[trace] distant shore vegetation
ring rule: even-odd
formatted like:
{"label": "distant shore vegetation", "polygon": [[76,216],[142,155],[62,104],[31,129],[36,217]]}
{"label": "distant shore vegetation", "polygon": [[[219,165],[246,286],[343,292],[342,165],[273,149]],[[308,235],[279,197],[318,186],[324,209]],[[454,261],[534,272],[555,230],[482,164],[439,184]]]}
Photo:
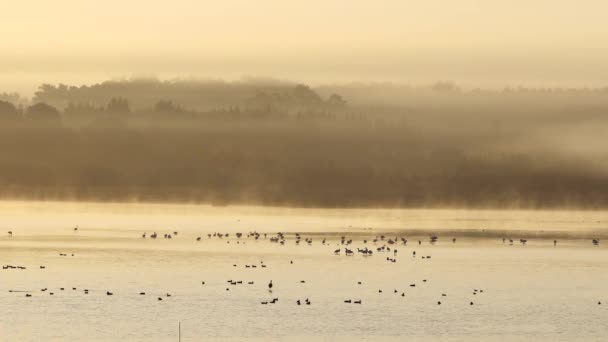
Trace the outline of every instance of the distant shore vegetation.
{"label": "distant shore vegetation", "polygon": [[0,93],[0,194],[1,198],[192,202],[220,204],[251,204],[326,207],[409,207],[444,206],[548,208],[557,207],[608,208],[608,144],[604,134],[608,123],[608,88],[578,89],[513,87],[499,90],[463,89],[448,81],[420,87],[380,83],[317,86],[261,79],[234,82],[212,81],[161,81],[148,79],[105,82],[89,86],[41,85],[31,100],[14,93]]}

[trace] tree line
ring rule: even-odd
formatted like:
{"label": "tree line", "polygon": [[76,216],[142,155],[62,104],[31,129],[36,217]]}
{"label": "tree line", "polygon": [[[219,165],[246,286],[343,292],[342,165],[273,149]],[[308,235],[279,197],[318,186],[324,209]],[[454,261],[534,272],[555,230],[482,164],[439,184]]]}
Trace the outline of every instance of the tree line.
{"label": "tree line", "polygon": [[[149,81],[136,92],[137,82],[117,83],[95,98],[89,90],[75,90],[70,87],[43,87],[30,104],[0,100],[0,198],[197,202],[218,204],[253,204],[340,207],[350,206],[373,207],[469,206],[476,207],[559,207],[604,208],[608,205],[608,149],[602,129],[608,122],[599,91],[587,102],[576,96],[560,98],[559,105],[543,98],[533,101],[496,101],[496,93],[471,95],[445,85],[433,90],[432,100],[421,96],[404,104],[387,101],[365,102],[348,87],[325,89],[289,84],[236,85],[235,90],[224,84],[213,95],[224,94],[211,105],[203,105],[210,94],[187,97],[198,104],[192,107],[177,101],[168,88],[204,90],[191,83],[152,87]],[[127,89],[124,94],[114,92],[121,87]],[[153,98],[144,89],[152,89]]]}

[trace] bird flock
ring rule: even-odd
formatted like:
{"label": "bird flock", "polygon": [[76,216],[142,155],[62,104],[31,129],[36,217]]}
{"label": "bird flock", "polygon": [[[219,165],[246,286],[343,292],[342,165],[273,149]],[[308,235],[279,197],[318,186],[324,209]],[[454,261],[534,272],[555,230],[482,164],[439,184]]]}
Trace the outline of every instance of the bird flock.
{"label": "bird flock", "polygon": [[[271,244],[282,245],[292,243],[297,246],[303,245],[312,246],[316,241],[322,246],[327,246],[328,252],[338,256],[353,257],[358,254],[365,258],[371,258],[379,254],[385,255],[385,260],[390,263],[397,263],[399,252],[398,245],[404,248],[409,245],[407,237],[384,234],[379,234],[371,238],[357,240],[343,235],[336,239],[329,239],[323,236],[315,240],[316,235],[304,236],[300,233],[288,234],[281,232],[271,234],[252,231],[246,233],[229,233],[215,232],[206,234],[207,240],[215,239],[240,244],[244,244],[249,241],[265,240]],[[66,288],[62,287],[54,290],[44,287],[38,291],[27,289],[10,289],[8,293],[25,293],[25,297],[30,298],[37,292],[41,294],[53,296],[57,293],[66,292]],[[160,234],[156,232],[142,232],[141,238],[154,240],[160,238],[170,240],[179,237],[179,232],[174,230]],[[85,296],[94,293],[109,296],[115,296],[114,290],[106,289],[94,289],[70,287],[73,292],[81,291]],[[267,284],[267,291],[272,297],[260,299],[260,305],[271,305],[279,302],[279,297],[273,296],[273,291],[276,287],[272,279]],[[230,291],[231,287],[240,286],[256,286],[253,280],[228,279],[225,291]],[[240,266],[251,269],[269,267],[263,260],[256,263],[248,263]],[[156,291],[155,296],[159,302],[171,298],[172,294],[165,291]],[[343,298],[343,304],[359,305],[363,304],[362,298]],[[17,265],[3,265],[1,270],[26,270],[27,266]],[[429,254],[418,256],[416,250],[412,250],[410,257],[428,261],[433,257]],[[292,302],[296,305],[312,305],[310,298],[298,298]],[[427,241],[430,246],[435,245],[441,239],[435,234],[430,234]],[[448,294],[443,292],[438,295],[437,305],[443,305]],[[485,293],[484,289],[476,288],[471,291],[471,296],[478,297]],[[394,288],[392,294],[406,298],[406,291]],[[514,239],[507,237],[502,237],[502,244],[514,245]],[[75,257],[74,253],[59,252],[60,257]],[[204,235],[196,237],[193,242],[200,243],[204,241]],[[148,296],[149,291],[137,291],[138,296]],[[600,245],[600,239],[595,238],[591,241],[594,246]],[[524,246],[528,243],[528,239],[520,238],[519,243]],[[417,286],[416,281],[403,286],[413,288]],[[456,237],[448,239],[448,243],[456,244]],[[475,305],[475,301],[471,299],[466,304],[471,306]],[[424,239],[417,239],[417,246],[422,245]],[[388,292],[378,288],[377,294],[382,294]],[[14,238],[12,229],[8,234],[8,238]],[[46,270],[46,265],[39,265],[39,270]],[[427,279],[421,279],[421,284],[428,284]],[[81,230],[77,225],[72,231],[77,232]],[[363,281],[357,281],[357,286],[363,286]],[[553,245],[557,247],[558,241],[553,239]],[[300,284],[306,284],[306,279],[301,279]],[[206,281],[201,281],[201,285],[207,285]],[[293,265],[294,261],[290,260],[288,265]],[[231,267],[239,267],[238,263]],[[603,304],[599,300],[598,305]]]}

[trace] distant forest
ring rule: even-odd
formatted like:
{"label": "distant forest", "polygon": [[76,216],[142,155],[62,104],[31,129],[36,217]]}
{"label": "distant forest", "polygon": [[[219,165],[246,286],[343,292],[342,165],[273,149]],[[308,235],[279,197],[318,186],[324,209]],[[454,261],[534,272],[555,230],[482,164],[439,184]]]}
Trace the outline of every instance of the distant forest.
{"label": "distant forest", "polygon": [[608,200],[608,89],[553,89],[508,88],[499,90],[463,89],[448,81],[422,87],[387,84],[355,84],[312,87],[301,84],[270,80],[254,79],[236,82],[132,80],[110,81],[89,86],[41,85],[31,100],[14,93],[0,93],[0,198],[13,199],[190,202],[225,204],[252,204],[321,207],[436,207],[440,206],[548,208],[607,208]]}

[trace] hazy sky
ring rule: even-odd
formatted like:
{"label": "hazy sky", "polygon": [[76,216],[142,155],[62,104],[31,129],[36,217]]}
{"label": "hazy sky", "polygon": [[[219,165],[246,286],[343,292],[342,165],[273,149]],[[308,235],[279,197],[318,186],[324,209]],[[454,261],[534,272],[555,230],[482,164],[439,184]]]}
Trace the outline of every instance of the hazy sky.
{"label": "hazy sky", "polygon": [[0,92],[10,86],[24,92],[43,81],[89,82],[115,76],[142,74],[237,78],[243,75],[270,76],[316,82],[365,80],[414,82],[427,82],[447,79],[466,84],[497,85],[518,83],[556,85],[599,85],[608,78],[608,1],[592,0],[383,0],[308,0],[304,1],[238,0],[207,1],[201,0],[142,1],[138,0],[19,0],[2,3],[0,55]]}

